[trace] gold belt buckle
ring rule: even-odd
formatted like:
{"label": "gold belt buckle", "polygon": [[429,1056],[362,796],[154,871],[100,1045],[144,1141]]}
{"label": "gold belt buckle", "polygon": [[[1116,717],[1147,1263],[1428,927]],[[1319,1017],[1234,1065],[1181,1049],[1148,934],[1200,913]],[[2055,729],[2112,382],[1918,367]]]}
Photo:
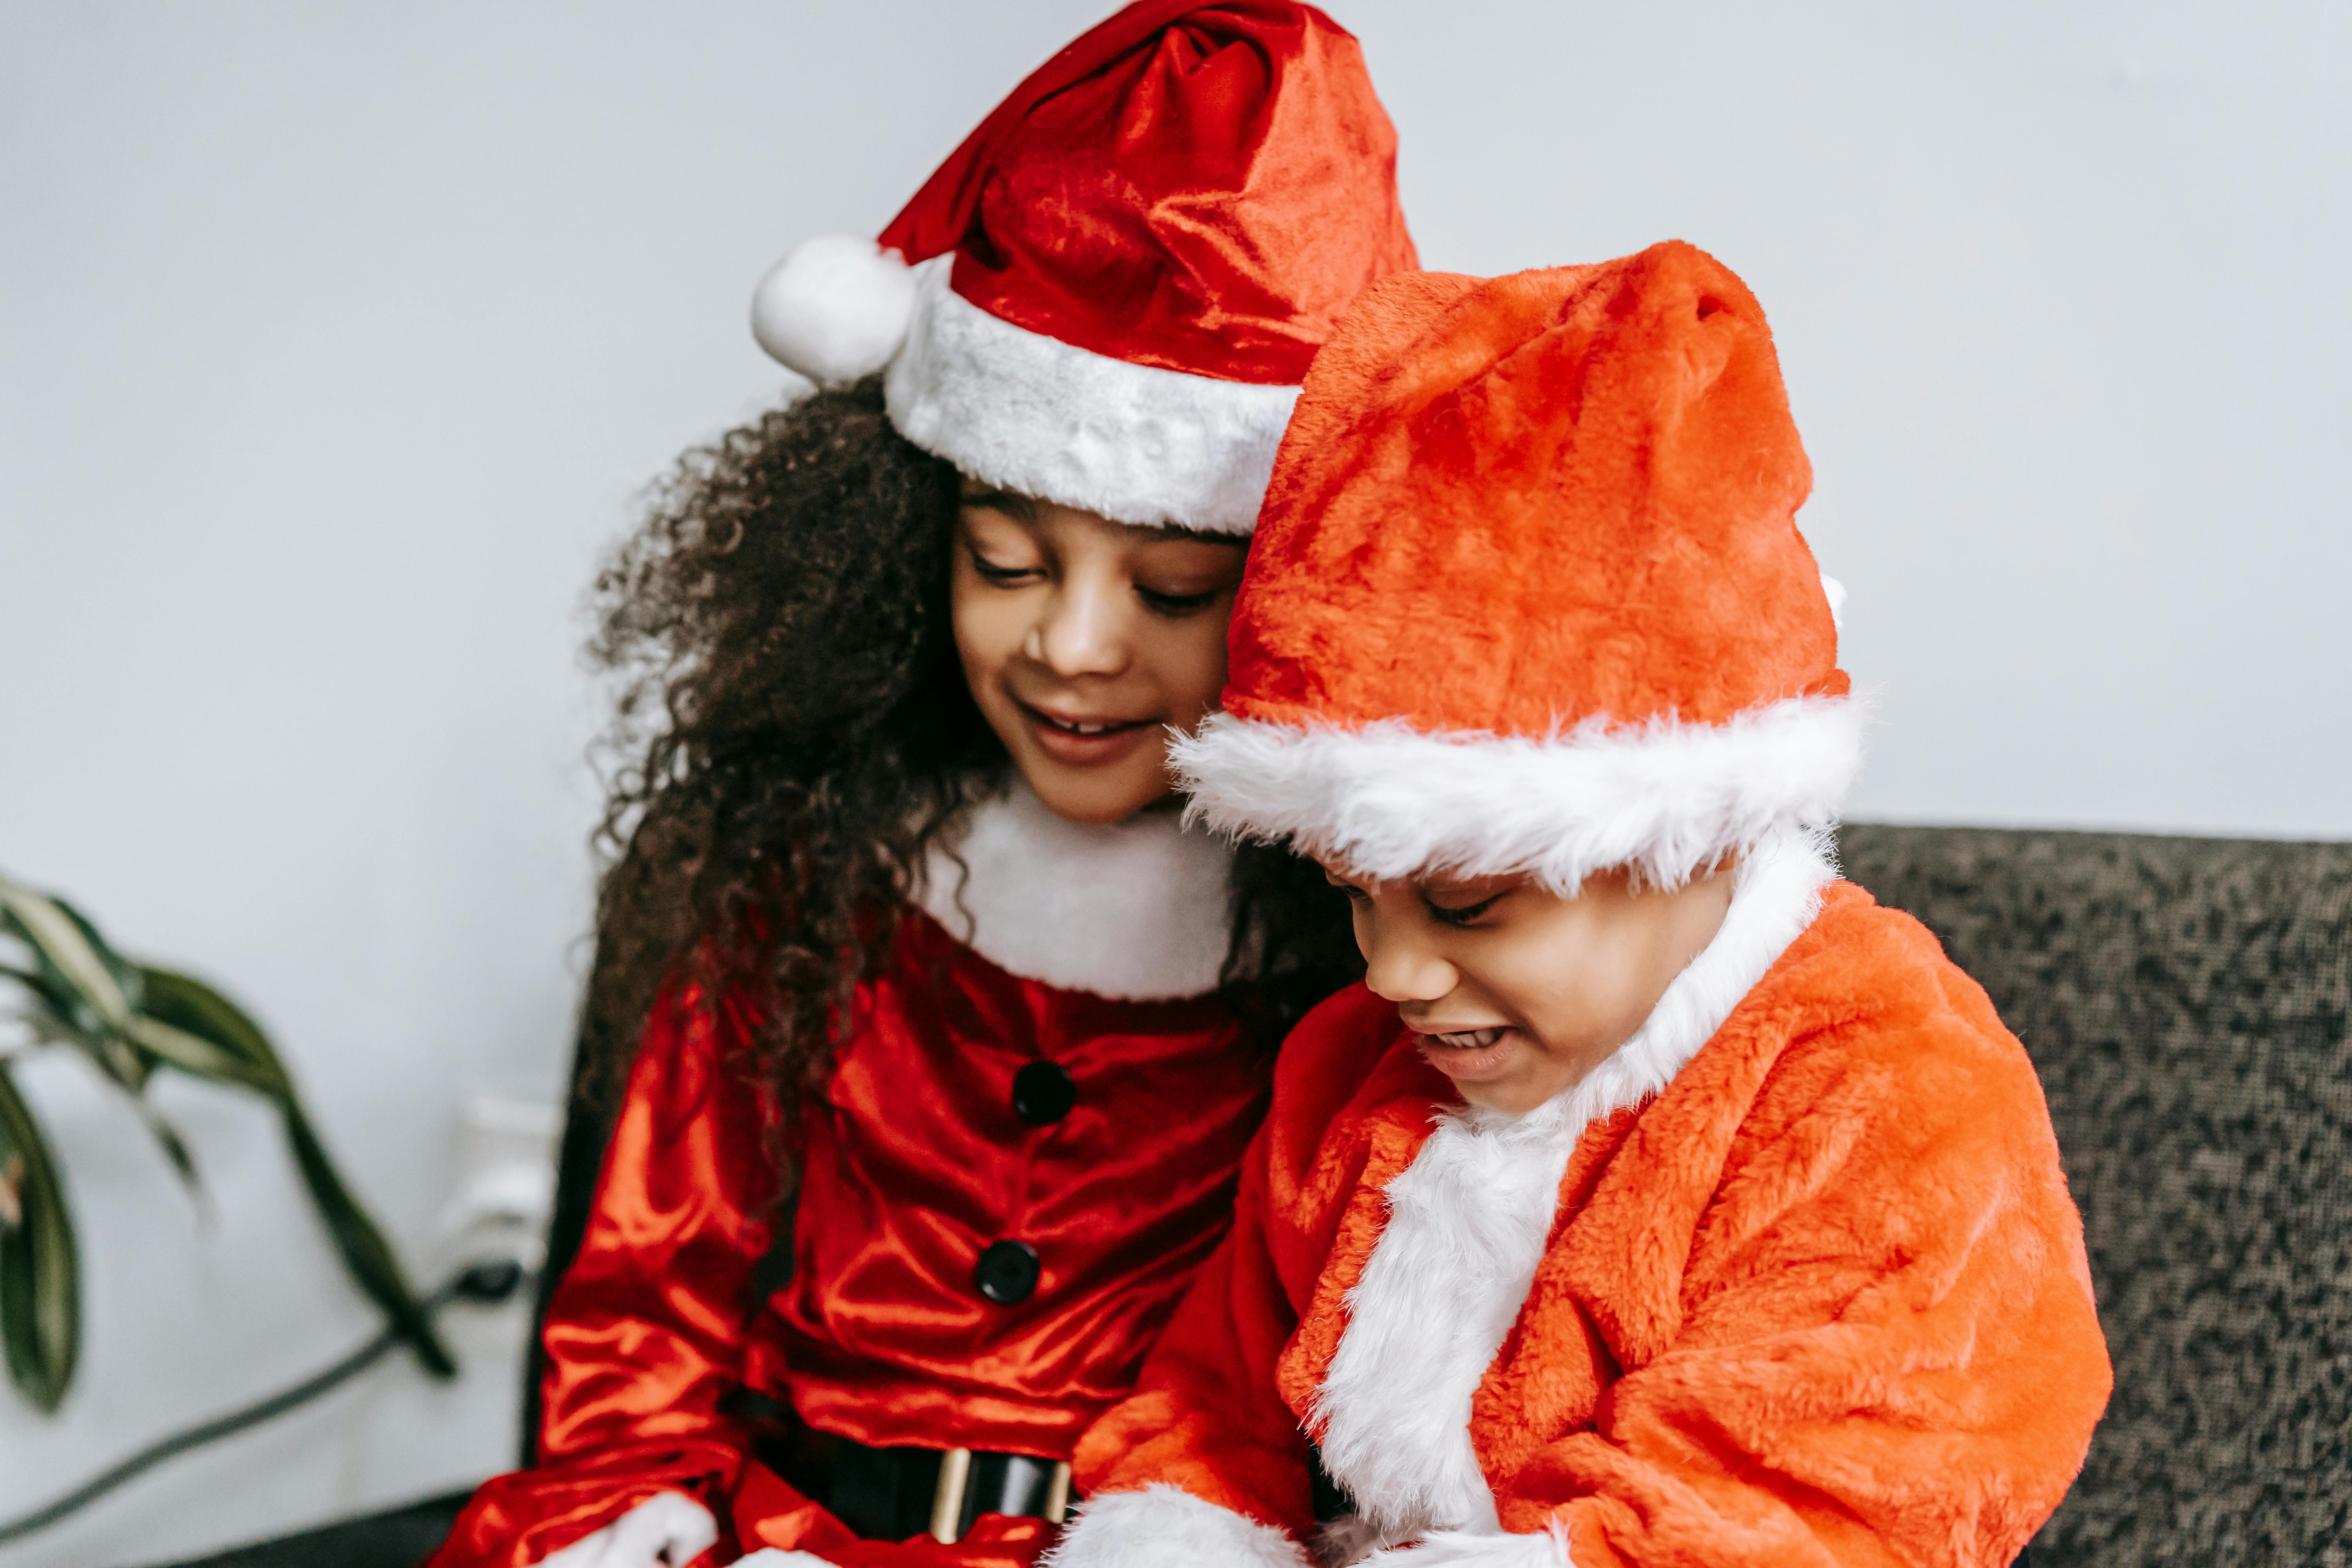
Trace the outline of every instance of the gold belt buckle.
{"label": "gold belt buckle", "polygon": [[[942,1544],[953,1544],[960,1539],[963,1512],[970,1485],[973,1454],[968,1447],[946,1450],[941,1457],[932,1508],[929,1532],[931,1538]],[[1052,1466],[1042,1518],[1057,1526],[1066,1521],[1071,1483],[1071,1466],[1065,1460]]]}

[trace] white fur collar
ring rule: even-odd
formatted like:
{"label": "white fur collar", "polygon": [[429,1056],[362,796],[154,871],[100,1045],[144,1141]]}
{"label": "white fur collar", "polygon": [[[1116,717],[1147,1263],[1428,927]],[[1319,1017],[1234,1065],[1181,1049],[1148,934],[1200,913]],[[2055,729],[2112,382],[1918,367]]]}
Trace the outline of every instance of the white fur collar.
{"label": "white fur collar", "polygon": [[1654,1096],[1688,1062],[1817,913],[1833,869],[1823,848],[1811,836],[1790,829],[1769,839],[1741,865],[1730,907],[1714,940],[1674,981],[1639,1032],[1577,1086],[1520,1117],[1470,1107],[1444,1113],[1412,1164],[1387,1186],[1387,1223],[1348,1302],[1349,1319],[1315,1405],[1325,1466],[1353,1495],[1374,1542],[1397,1543],[1437,1528],[1488,1534],[1498,1531],[1494,1501],[1468,1435],[1471,1398],[1522,1307],[1548,1239],[1570,1153],[1590,1121]]}
{"label": "white fur collar", "polygon": [[972,805],[961,830],[934,842],[915,901],[950,933],[1006,972],[1061,988],[1124,1000],[1162,1000],[1199,995],[1215,990],[1229,942],[1231,848],[1205,832],[1184,830],[1178,812],[1153,809],[1108,826],[1078,824],[1055,816],[1017,776],[1003,795]]}

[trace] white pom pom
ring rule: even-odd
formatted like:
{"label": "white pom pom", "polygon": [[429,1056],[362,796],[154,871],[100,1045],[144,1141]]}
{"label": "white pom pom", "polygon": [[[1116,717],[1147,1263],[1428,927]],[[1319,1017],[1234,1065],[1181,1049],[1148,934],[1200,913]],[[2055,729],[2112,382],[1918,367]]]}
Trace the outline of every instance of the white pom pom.
{"label": "white pom pom", "polygon": [[803,241],[767,275],[755,291],[751,310],[752,332],[762,348],[779,362],[821,384],[852,381],[884,368],[906,338],[916,296],[913,272],[896,251],[884,251],[871,238],[830,235]]}
{"label": "white pom pom", "polygon": [[1846,587],[1838,580],[1822,572],[1821,575],[1821,583],[1832,616],[1833,632],[1843,633],[1843,612],[1848,596]]}

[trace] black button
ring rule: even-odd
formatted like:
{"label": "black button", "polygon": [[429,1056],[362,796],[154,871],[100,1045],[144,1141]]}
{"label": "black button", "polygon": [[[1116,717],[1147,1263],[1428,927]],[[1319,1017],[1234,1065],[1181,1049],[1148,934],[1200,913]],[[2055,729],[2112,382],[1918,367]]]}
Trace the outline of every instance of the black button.
{"label": "black button", "polygon": [[1034,1291],[1039,1280],[1041,1268],[1038,1252],[1027,1243],[1005,1239],[991,1245],[982,1252],[974,1272],[975,1286],[984,1298],[998,1304],[1012,1305],[1026,1300]]}
{"label": "black button", "polygon": [[1045,1126],[1058,1121],[1069,1112],[1076,1100],[1076,1085],[1069,1072],[1058,1063],[1042,1060],[1026,1064],[1014,1074],[1013,1088],[1013,1105],[1019,1117],[1034,1126]]}

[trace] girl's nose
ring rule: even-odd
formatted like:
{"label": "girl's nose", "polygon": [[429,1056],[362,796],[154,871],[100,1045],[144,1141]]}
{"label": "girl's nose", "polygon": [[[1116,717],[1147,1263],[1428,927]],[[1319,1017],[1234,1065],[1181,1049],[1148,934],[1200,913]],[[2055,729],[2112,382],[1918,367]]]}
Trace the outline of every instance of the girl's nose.
{"label": "girl's nose", "polygon": [[1114,585],[1074,577],[1061,584],[1024,640],[1024,655],[1066,678],[1119,675],[1129,664],[1128,616]]}

